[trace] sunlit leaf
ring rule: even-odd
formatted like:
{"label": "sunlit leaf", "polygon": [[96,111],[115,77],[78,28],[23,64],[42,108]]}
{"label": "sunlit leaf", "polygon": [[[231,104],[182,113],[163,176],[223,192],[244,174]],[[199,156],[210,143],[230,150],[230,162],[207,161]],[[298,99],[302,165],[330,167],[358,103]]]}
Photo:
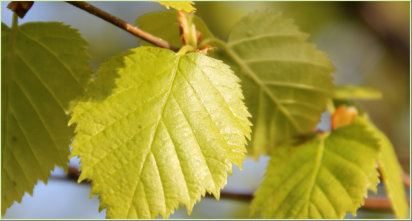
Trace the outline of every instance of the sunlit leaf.
{"label": "sunlit leaf", "polygon": [[39,179],[45,183],[55,165],[66,168],[68,160],[70,139],[73,135],[73,128],[68,127],[68,115],[70,101],[82,95],[92,70],[88,62],[89,58],[85,51],[86,42],[82,38],[77,31],[57,22],[49,22],[47,23],[27,23],[19,26],[15,29],[11,29],[2,23],[2,118],[2,215],[15,201],[19,202],[26,191],[31,195],[34,186]]}
{"label": "sunlit leaf", "polygon": [[381,153],[379,157],[379,166],[383,181],[385,185],[387,194],[391,202],[394,211],[398,219],[404,219],[408,218],[408,212],[409,208],[405,191],[405,188],[402,181],[402,169],[395,153],[394,148],[390,141],[383,132],[378,129],[372,122],[368,120],[368,125],[369,129],[373,131],[375,136],[378,140],[379,145],[381,149]]}
{"label": "sunlit leaf", "polygon": [[[189,214],[197,201],[208,192],[219,198],[220,190],[226,184],[228,172],[232,172],[232,163],[240,167],[245,158],[246,146],[246,137],[250,137],[250,128],[249,115],[244,104],[239,81],[228,66],[219,61],[197,53],[179,55],[169,50],[151,47],[140,47],[118,55],[103,64],[98,73],[96,82],[90,90],[90,96],[75,107],[71,122],[77,124],[72,154],[81,157],[82,171],[80,179],[92,179],[92,194],[100,194],[100,209],[107,208],[107,218],[155,218],[159,215],[166,218],[181,204],[186,206]],[[113,81],[115,75],[115,86],[105,87]]]}
{"label": "sunlit leaf", "polygon": [[364,199],[367,195],[367,188],[376,191],[376,185],[379,181],[378,177],[376,160],[379,153],[379,147],[371,132],[366,129],[365,123],[357,122],[348,126],[342,127],[328,134],[320,135],[298,146],[291,146],[287,145],[277,148],[273,154],[266,172],[265,179],[256,193],[252,205],[251,213],[253,217],[285,219],[289,218],[318,219],[326,218],[331,219],[343,218],[348,211],[356,215],[356,210],[364,203]]}
{"label": "sunlit leaf", "polygon": [[164,5],[167,9],[172,8],[176,9],[177,10],[184,11],[190,13],[195,11],[196,9],[196,8],[192,6],[195,4],[193,1],[156,1],[162,5]]}

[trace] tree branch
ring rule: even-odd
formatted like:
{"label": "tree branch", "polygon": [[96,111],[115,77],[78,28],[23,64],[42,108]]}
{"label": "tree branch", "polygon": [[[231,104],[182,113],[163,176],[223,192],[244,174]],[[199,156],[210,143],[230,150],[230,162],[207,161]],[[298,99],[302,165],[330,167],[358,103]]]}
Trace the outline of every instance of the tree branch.
{"label": "tree branch", "polygon": [[[372,197],[374,198],[369,198],[365,199],[364,205],[360,208],[364,209],[379,210],[389,210],[392,208],[390,200],[388,198],[378,197]],[[232,192],[222,190],[220,194],[221,199],[229,199],[243,201],[251,201],[253,198],[253,193]],[[213,195],[208,194],[205,196],[209,197],[213,197]],[[409,201],[408,199],[408,203],[409,205]]]}
{"label": "tree branch", "polygon": [[[369,198],[365,199],[365,204],[360,208],[364,209],[385,210],[389,210],[392,208],[390,200],[387,198],[377,197]],[[234,192],[222,190],[220,194],[220,199],[229,199],[241,201],[251,201],[253,198],[253,192]],[[69,165],[67,177],[50,177],[56,179],[70,180],[77,181],[81,173],[78,168]],[[405,186],[409,186],[409,175],[405,174],[403,176]],[[86,184],[90,184],[90,181],[85,180],[80,183]],[[206,193],[206,197],[213,197],[215,196]],[[408,182],[405,181],[408,180]],[[409,199],[408,202],[409,205]]]}
{"label": "tree branch", "polygon": [[406,187],[410,188],[410,176],[404,173],[402,173],[402,180],[405,186],[408,186]]}
{"label": "tree branch", "polygon": [[144,40],[157,46],[175,51],[178,51],[178,48],[172,45],[166,41],[142,30],[133,25],[130,24],[125,21],[102,10],[86,2],[78,1],[68,1],[66,2],[100,18],[114,25]]}

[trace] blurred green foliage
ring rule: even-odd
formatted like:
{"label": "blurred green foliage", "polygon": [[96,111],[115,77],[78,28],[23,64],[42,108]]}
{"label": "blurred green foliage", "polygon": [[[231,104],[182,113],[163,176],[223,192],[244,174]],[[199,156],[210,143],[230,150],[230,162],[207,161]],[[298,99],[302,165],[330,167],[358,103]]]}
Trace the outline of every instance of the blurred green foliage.
{"label": "blurred green foliage", "polygon": [[[339,85],[349,84],[369,86],[381,91],[383,95],[382,100],[366,101],[354,101],[368,112],[372,120],[380,129],[384,131],[393,143],[404,170],[410,173],[410,19],[410,2],[205,2],[195,2],[196,14],[204,19],[212,33],[220,38],[225,39],[233,26],[245,15],[256,10],[270,10],[276,12],[282,12],[285,17],[293,18],[302,31],[312,34],[310,40],[316,43],[318,48],[327,52],[337,70],[334,74],[335,83]],[[78,29],[90,44],[89,51],[92,57],[92,63],[95,67],[108,58],[121,51],[138,46],[137,42],[135,37],[105,22],[62,2],[37,2],[21,22],[34,21],[61,21]],[[195,207],[191,217],[187,217],[185,209],[179,209],[172,218],[247,218],[248,212],[248,203],[241,201],[205,199]],[[90,2],[93,4],[133,24],[139,15],[154,11],[165,10],[163,6],[153,2]],[[261,164],[257,167],[249,161],[240,174],[245,183],[244,188],[257,187],[261,180],[248,177],[264,170],[266,164]],[[357,218],[393,218],[393,213],[389,211],[360,211]],[[7,20],[11,14],[4,9],[8,2],[2,2],[2,20]],[[239,178],[233,177],[237,188],[242,188]],[[228,188],[233,187],[229,177]],[[379,194],[385,193],[380,185]]]}

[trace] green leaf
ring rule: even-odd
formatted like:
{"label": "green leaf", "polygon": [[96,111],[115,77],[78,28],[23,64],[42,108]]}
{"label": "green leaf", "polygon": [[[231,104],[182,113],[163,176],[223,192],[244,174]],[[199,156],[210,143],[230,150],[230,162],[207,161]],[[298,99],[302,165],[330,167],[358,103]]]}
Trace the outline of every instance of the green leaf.
{"label": "green leaf", "polygon": [[53,22],[45,23],[27,23],[11,29],[2,23],[2,105],[2,201],[2,215],[15,201],[19,202],[26,191],[31,195],[33,188],[39,179],[47,184],[47,179],[55,165],[66,168],[68,160],[70,139],[73,135],[73,128],[68,127],[70,101],[82,95],[92,70],[88,62],[89,58],[85,51],[86,43],[77,31],[64,24]]}
{"label": "green leaf", "polygon": [[[174,45],[179,47],[183,46],[180,40],[180,35],[179,26],[177,18],[177,12],[173,11],[167,12],[155,12],[149,13],[139,17],[136,21],[138,27],[163,39]],[[202,36],[202,39],[208,39],[213,37],[212,33],[211,33],[206,25],[200,17],[193,15],[193,20],[192,20],[195,25],[197,30],[201,32]],[[150,45],[152,44],[144,42],[144,45]]]}
{"label": "green leaf", "polygon": [[309,219],[316,219],[327,218],[332,219],[343,218],[347,212],[351,212],[355,215],[356,211],[364,202],[363,198],[367,196],[367,188],[376,191],[376,185],[379,181],[376,162],[379,152],[378,145],[371,132],[367,131],[365,123],[358,122],[353,124],[340,128],[328,134],[321,135],[298,146],[290,146],[286,145],[276,149],[269,163],[264,181],[256,193],[252,205],[251,216],[265,218],[294,219],[300,218]]}
{"label": "green leaf", "polygon": [[[250,137],[250,123],[248,119],[249,114],[244,104],[238,78],[232,72],[228,66],[219,61],[197,53],[191,53],[181,56],[169,50],[152,47],[140,47],[114,57],[105,63],[98,72],[95,86],[91,88],[90,97],[75,107],[71,122],[77,124],[72,154],[80,156],[82,165],[82,173],[79,180],[90,179],[93,185],[92,194],[100,194],[101,209],[107,208],[107,218],[156,218],[159,214],[166,219],[180,204],[185,205],[190,213],[195,203],[208,192],[219,198],[220,189],[226,184],[227,174],[232,172],[232,163],[240,167],[245,157],[247,137]],[[115,85],[112,89],[100,87],[112,81],[113,75],[117,76]],[[103,98],[99,95],[103,92],[109,96]]]}
{"label": "green leaf", "polygon": [[334,98],[337,99],[361,99],[372,100],[381,99],[383,94],[379,91],[375,89],[369,87],[359,86],[349,85],[345,85],[343,86],[339,86],[335,89],[334,94]]}
{"label": "green leaf", "polygon": [[170,7],[177,10],[184,11],[190,13],[195,11],[196,9],[196,8],[192,6],[195,4],[193,1],[156,1],[162,5],[164,5],[168,10]]}
{"label": "green leaf", "polygon": [[231,31],[227,44],[219,40],[210,40],[209,43],[223,48],[224,50],[211,55],[223,60],[230,65],[237,75],[241,78],[242,86],[244,91],[246,104],[253,117],[252,121],[253,127],[252,140],[248,148],[248,153],[258,158],[260,154],[270,155],[274,149],[280,142],[293,137],[311,132],[316,126],[320,119],[320,114],[325,110],[326,104],[333,94],[333,86],[331,74],[334,69],[330,61],[326,57],[325,53],[318,50],[311,44],[306,41],[308,36],[300,32],[291,20],[282,18],[280,14],[275,14],[265,11],[250,14],[241,20]]}
{"label": "green leaf", "polygon": [[381,153],[379,157],[379,167],[381,172],[382,178],[386,188],[387,194],[391,202],[392,206],[397,218],[402,219],[408,219],[408,210],[409,208],[405,191],[405,188],[402,181],[402,169],[399,163],[392,144],[382,131],[381,131],[368,119],[368,124],[369,129],[373,132],[378,142],[381,149]]}

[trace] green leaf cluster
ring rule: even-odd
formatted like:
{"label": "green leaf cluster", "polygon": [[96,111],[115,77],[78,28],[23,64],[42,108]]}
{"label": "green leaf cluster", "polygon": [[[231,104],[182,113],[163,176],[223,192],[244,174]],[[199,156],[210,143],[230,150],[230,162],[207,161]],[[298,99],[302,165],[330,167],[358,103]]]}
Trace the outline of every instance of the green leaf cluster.
{"label": "green leaf cluster", "polygon": [[[350,103],[349,99],[376,99],[381,97],[380,92],[369,88],[353,86],[333,87],[331,73],[335,70],[326,54],[307,41],[308,36],[300,31],[292,21],[269,11],[250,13],[234,26],[226,41],[215,38],[200,17],[193,16],[193,23],[201,35],[199,49],[204,46],[214,47],[208,55],[197,52],[187,53],[181,42],[176,11],[150,13],[137,19],[138,27],[183,48],[178,53],[147,45],[115,55],[102,64],[96,74],[91,70],[85,50],[86,43],[76,31],[59,23],[30,23],[10,28],[2,23],[2,146],[2,214],[15,201],[19,201],[25,192],[31,193],[37,180],[46,181],[55,165],[66,168],[71,140],[73,148],[71,156],[80,156],[82,172],[78,182],[86,179],[92,182],[91,195],[99,194],[100,210],[107,209],[107,218],[167,218],[180,206],[185,206],[190,214],[195,204],[208,192],[218,198],[234,165],[241,167],[247,153],[256,159],[261,155],[271,155],[265,178],[251,205],[251,216],[259,218],[343,218],[347,212],[355,213],[363,203],[369,189],[375,191],[379,179],[377,169],[378,163],[397,218],[407,218],[407,204],[401,178],[402,172],[389,139],[363,114],[354,123],[330,132],[316,132],[315,128],[328,103]],[[192,2],[159,2],[168,7],[189,12],[193,11]]]}

